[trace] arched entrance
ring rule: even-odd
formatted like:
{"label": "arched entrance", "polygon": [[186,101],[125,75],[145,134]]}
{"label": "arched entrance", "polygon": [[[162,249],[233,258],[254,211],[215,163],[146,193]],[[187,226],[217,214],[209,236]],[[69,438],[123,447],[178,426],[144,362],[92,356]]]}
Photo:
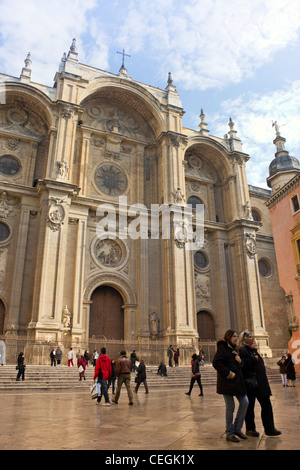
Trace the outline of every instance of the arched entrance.
{"label": "arched entrance", "polygon": [[3,335],[4,333],[4,327],[5,311],[5,307],[3,302],[0,298],[0,335]]}
{"label": "arched entrance", "polygon": [[197,314],[197,328],[199,335],[199,339],[211,340],[215,340],[216,339],[215,334],[215,327],[214,320],[210,313],[206,311],[199,311]]}
{"label": "arched entrance", "polygon": [[108,339],[124,339],[124,317],[123,308],[124,302],[122,297],[117,290],[110,286],[103,285],[96,288],[93,292],[91,298],[90,318],[89,337],[93,336],[98,337],[104,336]]}

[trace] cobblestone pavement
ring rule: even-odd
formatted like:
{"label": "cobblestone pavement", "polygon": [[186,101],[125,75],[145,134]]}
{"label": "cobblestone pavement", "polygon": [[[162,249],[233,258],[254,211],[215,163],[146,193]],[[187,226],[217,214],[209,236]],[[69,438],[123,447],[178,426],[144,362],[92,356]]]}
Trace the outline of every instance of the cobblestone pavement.
{"label": "cobblestone pavement", "polygon": [[236,443],[226,441],[224,432],[225,410],[223,397],[216,394],[215,386],[211,385],[204,388],[204,397],[197,396],[199,392],[195,385],[190,398],[183,393],[187,390],[180,388],[161,390],[151,390],[148,395],[144,393],[143,385],[139,388],[138,394],[134,394],[134,405],[129,407],[126,390],[123,386],[118,406],[112,403],[110,407],[96,405],[95,401],[91,400],[87,391],[72,393],[66,391],[36,392],[22,391],[22,381],[18,392],[1,392],[0,423],[0,450],[100,450],[115,451],[154,450],[158,451],[217,450],[300,450],[300,383],[296,383],[296,388],[284,388],[279,384],[272,384],[272,401],[276,427],[282,431],[281,436],[275,438],[265,436],[261,423],[259,404],[256,408],[257,429],[260,433],[259,438],[252,438]]}

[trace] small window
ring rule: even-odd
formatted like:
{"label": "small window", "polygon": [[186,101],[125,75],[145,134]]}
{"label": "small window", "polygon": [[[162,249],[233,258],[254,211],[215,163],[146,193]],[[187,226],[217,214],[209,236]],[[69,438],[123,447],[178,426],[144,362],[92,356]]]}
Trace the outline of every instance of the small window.
{"label": "small window", "polygon": [[265,259],[262,259],[258,261],[259,271],[261,276],[266,278],[270,276],[272,272],[270,263]]}
{"label": "small window", "polygon": [[252,209],[252,216],[254,221],[259,222],[261,221],[261,217],[259,212],[255,209]]}
{"label": "small window", "polygon": [[297,194],[291,198],[293,212],[295,213],[295,212],[299,211],[300,208],[298,196]]}
{"label": "small window", "polygon": [[203,204],[202,200],[196,196],[190,196],[188,199],[188,204],[192,205],[192,208],[195,209],[198,204]]}
{"label": "small window", "polygon": [[194,255],[194,261],[197,268],[202,269],[206,268],[208,264],[207,256],[201,251],[197,251]]}
{"label": "small window", "polygon": [[19,172],[21,167],[17,159],[12,156],[8,155],[5,155],[0,157],[0,173],[1,173],[7,176],[13,176]]}
{"label": "small window", "polygon": [[10,230],[8,226],[4,223],[0,222],[0,242],[4,241],[9,238],[10,232]]}

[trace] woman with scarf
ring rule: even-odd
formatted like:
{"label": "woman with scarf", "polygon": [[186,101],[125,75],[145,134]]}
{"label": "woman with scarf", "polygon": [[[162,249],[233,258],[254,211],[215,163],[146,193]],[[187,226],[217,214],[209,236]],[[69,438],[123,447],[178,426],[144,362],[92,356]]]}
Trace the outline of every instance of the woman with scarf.
{"label": "woman with scarf", "polygon": [[[224,339],[217,342],[217,350],[213,362],[213,366],[217,371],[217,393],[223,395],[226,408],[226,440],[234,442],[239,442],[238,437],[242,439],[248,439],[242,432],[242,428],[248,405],[248,399],[246,393],[246,389],[242,372],[243,363],[238,353],[237,348],[238,336],[236,331],[230,329],[225,332]],[[234,396],[238,400],[239,406],[235,420],[233,422],[233,416],[235,407]]]}
{"label": "woman with scarf", "polygon": [[270,397],[272,395],[267,376],[264,362],[257,350],[253,345],[254,341],[253,335],[249,331],[245,331],[240,334],[239,343],[239,354],[244,364],[243,369],[243,373],[245,381],[249,403],[245,418],[246,428],[246,435],[258,438],[259,434],[256,430],[254,410],[255,406],[255,400],[257,399],[261,407],[261,417],[266,436],[277,436],[282,433],[275,428],[274,423],[273,412]]}

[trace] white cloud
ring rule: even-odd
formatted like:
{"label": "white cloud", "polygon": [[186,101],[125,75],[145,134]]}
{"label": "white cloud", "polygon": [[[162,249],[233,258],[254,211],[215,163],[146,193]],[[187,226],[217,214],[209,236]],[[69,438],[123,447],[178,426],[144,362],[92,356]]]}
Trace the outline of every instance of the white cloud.
{"label": "white cloud", "polygon": [[277,51],[296,41],[300,26],[300,2],[296,0],[274,0],[270,2],[263,0],[253,0],[249,2],[233,0],[229,3],[222,0],[209,0],[205,1],[191,0],[184,2],[176,0],[166,2],[160,1],[153,2],[150,9],[148,0],[135,0],[130,3],[129,10],[124,19],[120,34],[128,47],[135,52],[142,51],[146,44],[151,53],[155,53],[157,62],[162,67],[162,76],[165,76],[166,67],[170,68],[176,82],[186,89],[204,89],[217,86],[221,88],[224,84],[237,83],[243,78],[251,76],[256,69],[271,59]]}
{"label": "white cloud", "polygon": [[296,157],[300,160],[300,134],[299,130],[300,102],[300,79],[291,83],[287,83],[284,89],[280,90],[276,90],[265,94],[253,93],[246,93],[234,100],[227,100],[222,103],[221,108],[225,112],[222,114],[216,114],[210,117],[209,126],[212,134],[223,135],[229,130],[224,129],[224,123],[228,122],[228,116],[231,116],[235,124],[235,129],[238,133],[237,136],[242,139],[244,151],[250,155],[250,160],[247,165],[247,174],[249,183],[259,186],[266,186],[265,182],[268,175],[269,164],[273,160],[276,149],[273,143],[275,136],[275,131],[272,122],[277,121],[280,127],[281,135],[286,138],[286,149],[292,155]]}
{"label": "white cloud", "polygon": [[97,5],[97,0],[87,0],[83,2],[79,0],[52,0],[51,4],[45,0],[28,0],[24,3],[17,0],[1,0],[0,33],[1,45],[0,50],[1,72],[19,76],[28,51],[32,53],[32,79],[44,83],[49,84],[57,70],[62,55],[71,44],[73,38],[79,38],[78,44],[80,45],[80,37],[87,30],[86,13]]}

